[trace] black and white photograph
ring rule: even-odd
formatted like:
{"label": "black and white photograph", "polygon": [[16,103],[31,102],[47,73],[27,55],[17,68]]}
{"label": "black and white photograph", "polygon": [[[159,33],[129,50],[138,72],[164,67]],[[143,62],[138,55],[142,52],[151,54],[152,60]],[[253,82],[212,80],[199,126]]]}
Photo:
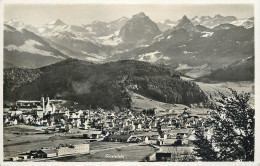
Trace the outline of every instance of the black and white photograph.
{"label": "black and white photograph", "polygon": [[18,3],[7,3],[3,3],[2,38],[2,77],[3,93],[1,115],[3,164],[26,164],[32,162],[148,162],[231,162],[241,162],[256,164],[256,110],[256,73],[255,67],[256,49],[256,24],[259,18],[256,14],[257,7],[255,3],[193,3],[135,3],[72,3]]}

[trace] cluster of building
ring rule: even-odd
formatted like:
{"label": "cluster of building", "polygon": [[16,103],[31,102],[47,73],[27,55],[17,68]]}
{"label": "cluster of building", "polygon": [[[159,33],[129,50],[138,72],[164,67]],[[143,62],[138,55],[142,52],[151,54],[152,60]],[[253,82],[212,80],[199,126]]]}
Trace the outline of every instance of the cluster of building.
{"label": "cluster of building", "polygon": [[22,154],[18,157],[12,157],[11,160],[14,161],[22,160],[41,159],[50,158],[68,156],[68,155],[83,154],[89,154],[90,150],[90,146],[89,143],[82,143],[84,144],[67,145],[61,144],[57,147],[51,148],[44,148],[37,150],[32,150],[23,154]]}
{"label": "cluster of building", "polygon": [[[17,101],[16,105],[6,111],[4,115],[4,122],[6,126],[11,125],[24,124],[38,126],[47,126],[45,132],[62,132],[71,133],[75,136],[80,136],[85,139],[101,139],[108,142],[114,142],[137,143],[141,142],[148,144],[159,146],[165,146],[169,145],[174,146],[182,146],[191,147],[194,139],[195,141],[195,128],[200,127],[206,128],[212,125],[209,113],[203,115],[203,116],[194,114],[186,107],[182,112],[178,114],[173,110],[168,110],[169,113],[161,116],[148,114],[141,112],[134,112],[130,110],[119,111],[98,109],[91,109],[84,110],[70,109],[62,107],[58,108],[57,109],[56,104],[62,101],[50,100],[47,96],[46,100],[42,97],[40,101]],[[59,149],[55,149],[55,156],[58,156],[62,154],[71,153],[71,148],[59,147]],[[83,131],[96,131],[90,135],[90,132],[78,132],[78,130]],[[210,137],[212,132],[208,129],[208,136]],[[45,150],[40,150],[41,154],[45,153]],[[77,145],[73,147],[77,149]],[[54,155],[54,153],[46,156]]]}
{"label": "cluster of building", "polygon": [[133,132],[144,131],[156,131],[160,128],[161,131],[166,133],[172,130],[179,129],[190,129],[200,127],[207,127],[211,125],[210,116],[206,115],[200,116],[196,115],[192,115],[188,109],[184,109],[181,114],[176,114],[171,110],[172,113],[164,116],[147,115],[142,113],[138,113],[127,110],[119,112],[116,112],[112,110],[104,110],[100,108],[95,110],[82,110],[70,109],[62,107],[58,109],[56,108],[55,104],[62,101],[56,100],[51,100],[47,97],[45,101],[43,96],[40,101],[24,101],[20,100],[16,102],[16,105],[12,107],[7,109],[4,114],[4,121],[5,125],[13,125],[22,124],[39,126],[43,126],[56,127],[60,129],[70,129],[74,128],[89,129],[93,128],[104,131],[110,132],[110,134],[119,134],[117,135],[128,134]]}

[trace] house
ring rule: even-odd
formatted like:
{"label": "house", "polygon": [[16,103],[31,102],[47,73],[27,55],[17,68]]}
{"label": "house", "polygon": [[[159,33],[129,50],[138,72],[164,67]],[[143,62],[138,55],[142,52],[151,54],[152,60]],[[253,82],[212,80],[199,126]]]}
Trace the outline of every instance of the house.
{"label": "house", "polygon": [[163,145],[164,145],[164,140],[157,140],[156,145],[160,146]]}
{"label": "house", "polygon": [[134,143],[142,142],[142,139],[139,137],[131,137],[129,140],[129,142]]}
{"label": "house", "polygon": [[183,113],[178,116],[180,118],[185,118],[189,117],[191,113],[188,112],[184,110]]}
{"label": "house", "polygon": [[142,130],[142,124],[140,122],[137,126],[138,131],[139,130]]}
{"label": "house", "polygon": [[157,152],[156,155],[156,160],[159,161],[171,161],[172,155],[173,154],[169,153]]}
{"label": "house", "polygon": [[89,153],[90,149],[90,147],[88,143],[82,143],[84,144],[70,145],[68,146],[60,145],[57,150],[57,156],[67,155],[72,154],[85,154]]}
{"label": "house", "polygon": [[47,154],[45,153],[41,150],[31,150],[29,153],[30,156],[33,156],[33,158],[47,158]]}
{"label": "house", "polygon": [[83,134],[83,138],[88,139],[99,139],[102,135],[102,131],[91,131],[91,133]]}
{"label": "house", "polygon": [[26,155],[21,155],[23,156],[19,156],[20,161],[21,160],[25,160],[30,159],[30,156]]}
{"label": "house", "polygon": [[145,138],[145,142],[144,140],[145,144],[149,144],[150,142],[149,141],[149,137],[146,136]]}
{"label": "house", "polygon": [[18,157],[13,157],[12,156],[11,161],[17,161],[21,159]]}
{"label": "house", "polygon": [[130,140],[132,137],[132,135],[126,134],[120,135],[112,134],[114,135],[110,135],[104,139],[111,142],[130,142]]}
{"label": "house", "polygon": [[43,110],[36,110],[36,114],[39,118],[43,118]]}
{"label": "house", "polygon": [[162,125],[161,126],[161,130],[163,131],[167,131],[171,130],[171,126],[170,128],[168,125],[164,124]]}
{"label": "house", "polygon": [[44,154],[45,153],[48,158],[51,157],[56,157],[57,155],[57,150],[55,149],[43,149],[41,150]]}
{"label": "house", "polygon": [[135,125],[130,125],[129,129],[130,131],[134,131],[136,129]]}
{"label": "house", "polygon": [[8,112],[11,116],[20,115],[24,113],[20,110],[16,108],[18,107],[13,107],[15,108],[11,108]]}
{"label": "house", "polygon": [[101,136],[101,131],[100,133],[96,134],[98,133],[92,134],[92,138],[97,139],[99,139]]}
{"label": "house", "polygon": [[188,133],[177,133],[176,138],[177,139],[183,139],[188,137]]}

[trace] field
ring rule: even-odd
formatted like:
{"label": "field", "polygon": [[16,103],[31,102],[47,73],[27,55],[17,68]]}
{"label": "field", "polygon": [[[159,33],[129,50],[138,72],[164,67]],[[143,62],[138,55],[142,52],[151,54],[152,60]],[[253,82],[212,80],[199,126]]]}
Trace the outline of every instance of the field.
{"label": "field", "polygon": [[[40,149],[43,147],[56,147],[60,144],[76,144],[86,142],[86,139],[69,139],[67,134],[62,133],[48,134],[31,134],[34,133],[39,133],[40,128],[21,125],[23,126],[8,127],[4,128],[4,158],[7,159],[11,157],[19,156],[19,154],[32,150]],[[146,156],[153,152],[153,148],[134,143],[107,142],[99,141],[94,142],[90,142],[90,153],[92,154],[86,155],[79,155],[67,157],[59,158],[51,160],[49,159],[45,161],[83,161],[81,162],[88,161],[119,161],[117,160],[124,161],[140,161]],[[125,157],[123,158],[114,158],[110,156],[120,155]],[[23,132],[23,134],[16,134],[20,132]],[[24,134],[26,133],[30,133],[30,135]],[[104,157],[107,155],[109,157]]]}
{"label": "field", "polygon": [[82,143],[86,141],[82,139],[66,139],[63,134],[42,134],[28,135],[22,134],[24,135],[18,135],[8,131],[8,129],[4,129],[4,156],[5,158],[18,156],[21,153],[26,152],[31,150],[40,149],[43,147],[52,147],[56,146],[56,148],[59,144],[63,144],[68,143],[66,144]]}
{"label": "field", "polygon": [[[129,144],[119,143],[97,142],[101,145],[102,144],[110,145],[108,144],[113,144],[114,148],[112,149],[104,150],[106,149],[87,155],[80,155],[63,158],[61,158],[53,160],[47,160],[50,161],[58,161],[62,162],[66,161],[73,162],[98,162],[117,161],[126,161],[124,162],[131,161],[142,161],[143,158],[154,152],[154,148],[151,147],[147,145]],[[96,147],[100,149],[100,146]]]}
{"label": "field", "polygon": [[134,93],[133,93],[132,97],[133,103],[133,109],[138,112],[140,112],[144,109],[151,109],[155,108],[158,112],[157,111],[156,116],[161,116],[169,114],[172,114],[167,111],[168,110],[174,110],[173,114],[182,114],[185,109],[186,108],[191,110],[187,111],[189,112],[193,115],[204,114],[206,114],[209,109],[195,106],[191,108],[191,109],[187,106],[180,104],[174,104],[161,102],[154,100],[148,98],[138,94]]}

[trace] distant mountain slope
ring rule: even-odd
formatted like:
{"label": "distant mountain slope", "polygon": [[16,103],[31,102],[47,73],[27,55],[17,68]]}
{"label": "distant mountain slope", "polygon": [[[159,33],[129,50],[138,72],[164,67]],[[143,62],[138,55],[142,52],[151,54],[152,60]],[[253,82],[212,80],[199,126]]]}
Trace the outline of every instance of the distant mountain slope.
{"label": "distant mountain slope", "polygon": [[110,30],[117,31],[121,29],[126,23],[128,20],[129,22],[129,18],[125,17],[122,17],[118,19],[113,21],[109,22],[107,26]]}
{"label": "distant mountain slope", "polygon": [[13,64],[8,62],[4,61],[4,68],[8,68],[15,67]]}
{"label": "distant mountain slope", "polygon": [[180,19],[176,25],[176,26],[173,27],[174,30],[177,30],[182,28],[188,30],[186,31],[191,31],[194,27],[193,23],[188,19],[186,15],[185,15],[181,18],[183,19]]}
{"label": "distant mountain slope", "polygon": [[220,24],[232,23],[230,22],[238,20],[237,19],[236,17],[232,16],[223,16],[219,14],[215,15],[214,17],[206,16],[197,17],[197,16],[191,19],[194,24],[194,25],[198,25],[199,24],[205,26],[209,28],[212,28]]}
{"label": "distant mountain slope", "polygon": [[238,26],[242,26],[248,29],[254,27],[254,17],[249,18],[239,19],[231,22],[230,24],[232,24]]}
{"label": "distant mountain slope", "polygon": [[253,81],[254,79],[254,57],[247,57],[249,58],[239,61],[237,61],[228,66],[224,68],[218,69],[214,71],[210,74],[206,76],[203,77],[202,80],[224,81]]}
{"label": "distant mountain slope", "polygon": [[114,56],[115,59],[134,59],[148,62],[169,64],[177,67],[180,64],[186,64],[193,67],[207,64],[212,69],[220,68],[228,65],[238,60],[241,60],[254,55],[254,28],[246,29],[246,28],[229,24],[222,24],[213,29],[210,29],[201,25],[194,26],[185,16],[173,29],[165,31],[162,35],[157,36],[153,43],[146,47],[142,47],[134,49],[128,52],[119,53]]}
{"label": "distant mountain slope", "polygon": [[8,25],[4,25],[4,61],[8,63],[18,67],[31,68],[36,68],[48,65],[59,61],[63,59],[68,58],[68,56],[62,53],[53,47],[41,37],[25,29],[23,29],[19,31],[12,27]]}
{"label": "distant mountain slope", "polygon": [[6,25],[8,25],[18,30],[26,29],[27,30],[33,32],[37,34],[38,33],[38,29],[37,28],[30,25],[27,25],[25,24],[21,21],[17,19],[11,19],[7,20],[3,23]]}
{"label": "distant mountain slope", "polygon": [[[6,20],[5,34],[16,32],[19,33],[24,33],[24,28],[34,32],[36,28],[38,37],[40,37],[55,50],[70,57],[97,63],[102,63],[112,61],[130,59],[155,63],[162,63],[176,67],[186,65],[192,68],[207,65],[209,71],[229,65],[235,61],[244,59],[254,55],[254,18],[237,19],[237,17],[216,15],[214,17],[206,16],[195,17],[191,19],[184,16],[177,22],[166,20],[156,24],[147,16],[143,13],[135,14],[131,19],[122,17],[114,21],[109,22],[95,21],[86,25],[69,25],[59,19],[53,21],[37,28],[26,25],[16,19]],[[37,41],[31,40],[26,41],[23,46],[13,47],[12,43],[16,43],[21,40],[11,37],[5,37],[5,43],[10,43],[10,46],[5,45],[5,61],[10,64],[15,62],[14,66],[21,67],[35,68],[57,62],[64,57],[54,52],[47,48],[43,50],[39,48],[42,43]],[[13,30],[8,24],[18,28]],[[158,28],[166,29],[162,32]],[[31,60],[31,64],[27,63]]]}
{"label": "distant mountain slope", "polygon": [[[105,108],[110,108],[114,106],[131,108],[131,91],[156,100],[171,103],[177,103],[188,104],[204,102],[207,98],[203,92],[199,88],[196,84],[182,80],[179,76],[173,73],[168,69],[164,67],[150,64],[145,62],[135,61],[121,61],[102,64],[95,64],[84,61],[81,61],[73,59],[68,59],[58,63],[35,70],[19,70],[11,68],[4,70],[4,99],[10,101],[15,101],[19,99],[39,99],[42,94],[47,95],[52,98],[62,98],[78,102],[85,105],[90,105],[94,107],[99,106]],[[28,76],[25,78],[22,76]]]}
{"label": "distant mountain slope", "polygon": [[137,42],[142,43],[151,40],[156,36],[161,33],[156,23],[155,23],[147,16],[142,12],[140,13],[135,15],[128,21],[126,23],[121,29],[119,33],[119,36],[122,37],[123,41],[128,42]]}
{"label": "distant mountain slope", "polygon": [[160,22],[157,23],[157,25],[160,30],[161,31],[165,31],[169,29],[173,29],[171,28],[176,25],[176,22],[172,21],[168,19],[167,20]]}
{"label": "distant mountain slope", "polygon": [[227,24],[220,24],[214,27],[213,29],[216,30],[221,30],[235,28],[236,26],[235,25],[226,23]]}

